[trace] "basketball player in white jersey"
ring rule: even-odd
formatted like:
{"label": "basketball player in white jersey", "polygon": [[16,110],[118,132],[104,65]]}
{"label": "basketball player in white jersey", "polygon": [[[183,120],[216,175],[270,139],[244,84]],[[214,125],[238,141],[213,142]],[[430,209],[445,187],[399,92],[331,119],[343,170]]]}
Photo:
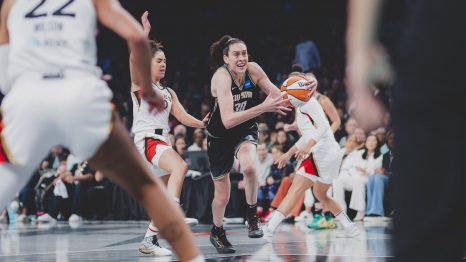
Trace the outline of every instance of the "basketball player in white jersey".
{"label": "basketball player in white jersey", "polygon": [[343,230],[340,235],[344,237],[352,237],[359,234],[359,230],[355,224],[348,218],[346,214],[331,197],[326,194],[332,183],[333,179],[337,178],[342,158],[341,150],[333,135],[330,125],[320,104],[313,95],[310,100],[302,106],[295,108],[296,112],[296,121],[302,137],[284,154],[276,161],[279,168],[283,167],[293,155],[303,161],[297,169],[297,175],[294,179],[288,193],[264,229],[264,235],[270,237],[275,230],[286,216],[290,213],[300,196],[302,196],[307,189],[313,187],[314,194],[323,205],[333,213],[343,226]]}
{"label": "basketball player in white jersey", "polygon": [[[167,186],[167,190],[178,206],[180,203],[180,197],[184,179],[186,173],[188,168],[186,163],[181,157],[172,147],[168,138],[169,126],[169,116],[171,114],[184,125],[197,128],[204,128],[208,119],[208,115],[201,121],[188,114],[179,101],[175,93],[172,89],[161,86],[161,80],[165,77],[166,67],[166,58],[161,45],[154,41],[150,41],[151,57],[151,68],[152,88],[163,95],[164,102],[164,106],[162,110],[155,113],[148,110],[149,104],[145,101],[140,99],[138,93],[142,91],[136,77],[133,77],[131,92],[133,103],[133,123],[132,130],[135,135],[134,139],[137,149],[150,164],[155,174],[162,179]],[[146,254],[151,254],[157,256],[166,256],[171,255],[171,251],[160,246],[157,239],[158,231],[153,220],[149,225],[144,238],[139,247],[140,252]],[[142,16],[141,20],[143,25],[144,32],[148,38],[151,28],[148,18],[147,10]],[[197,219],[191,218],[184,218],[187,224],[194,225],[198,223]],[[130,56],[130,67],[132,74],[137,70]]]}
{"label": "basketball player in white jersey", "polygon": [[[320,202],[319,201],[315,202],[311,187],[305,191],[305,197],[304,201],[305,207],[307,214],[310,214],[312,206],[315,204],[315,208],[314,217],[312,221],[308,226],[309,228],[318,229],[322,229],[327,228],[332,229],[336,227],[334,220],[328,210],[324,210]],[[341,124],[341,120],[335,107],[333,103],[330,98],[320,93],[316,90],[313,95],[320,104],[324,112],[328,118],[331,122],[330,128],[333,134],[337,131]],[[291,76],[292,74],[301,76],[307,79],[316,79],[316,76],[312,73],[302,73],[302,67],[300,72],[294,72],[289,75]],[[295,117],[295,121],[291,124],[285,124],[284,128],[286,132],[287,131],[291,131],[299,129],[298,128],[297,122]],[[300,67],[294,66],[299,70]]]}
{"label": "basketball player in white jersey", "polygon": [[173,204],[160,180],[155,178],[138,153],[127,132],[112,109],[110,101],[112,95],[110,90],[100,78],[101,72],[96,66],[96,45],[95,41],[96,17],[105,25],[126,39],[133,52],[136,76],[140,84],[142,97],[155,108],[163,105],[158,94],[151,88],[149,50],[147,40],[139,25],[120,5],[117,0],[4,0],[1,10],[0,31],[0,53],[1,71],[6,71],[4,65],[8,65],[8,74],[2,74],[1,89],[6,95],[2,104],[4,127],[1,131],[0,170],[0,206],[4,206],[25,183],[34,169],[52,146],[59,144],[69,147],[79,161],[90,159],[89,163],[108,177],[114,180],[136,197],[156,220],[161,233],[171,244],[180,259],[186,261],[199,261],[203,259],[195,245],[189,229],[184,222],[180,208]]}

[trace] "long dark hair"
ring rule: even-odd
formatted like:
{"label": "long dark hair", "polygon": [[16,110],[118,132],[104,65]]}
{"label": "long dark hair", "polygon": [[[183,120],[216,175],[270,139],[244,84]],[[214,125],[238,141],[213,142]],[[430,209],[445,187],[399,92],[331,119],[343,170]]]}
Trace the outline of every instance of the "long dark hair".
{"label": "long dark hair", "polygon": [[[376,138],[377,144],[377,145],[374,152],[374,158],[378,158],[381,154],[380,149],[382,145],[381,144],[381,143],[377,137],[377,136],[371,134],[366,138],[366,142],[368,138],[372,136]],[[363,159],[367,159],[368,157],[368,150],[366,146],[364,146],[362,157]]]}
{"label": "long dark hair", "polygon": [[241,43],[246,44],[240,39],[231,37],[230,35],[224,35],[217,41],[213,43],[210,47],[210,53],[211,57],[210,60],[211,66],[210,66],[212,71],[215,71],[224,64],[223,56],[228,54],[230,45],[238,43]]}

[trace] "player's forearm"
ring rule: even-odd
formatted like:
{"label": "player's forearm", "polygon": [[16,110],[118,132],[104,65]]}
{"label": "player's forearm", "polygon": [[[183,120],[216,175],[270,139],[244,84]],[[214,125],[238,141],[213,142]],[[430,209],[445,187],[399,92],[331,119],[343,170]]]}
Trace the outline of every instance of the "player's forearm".
{"label": "player's forearm", "polygon": [[286,153],[286,155],[290,157],[290,158],[299,150],[296,145],[293,145]]}
{"label": "player's forearm", "polygon": [[130,55],[129,64],[130,74],[132,85],[132,91],[135,87],[138,88],[139,88],[140,84],[139,80],[135,73],[135,64],[134,59],[133,52],[130,51]]}
{"label": "player's forearm", "polygon": [[143,92],[149,92],[153,90],[151,86],[150,67],[150,52],[148,42],[144,35],[136,40],[129,43],[130,49],[132,50],[131,55],[132,55],[132,59],[130,59],[130,65],[132,60],[134,66],[131,71],[134,72],[132,82],[137,83]]}
{"label": "player's forearm", "polygon": [[341,121],[334,121],[336,122],[332,122],[331,127],[332,133],[335,133],[337,131],[341,124]]}
{"label": "player's forearm", "polygon": [[262,105],[263,104],[260,104],[256,106],[244,111],[237,112],[233,112],[228,115],[224,117],[222,115],[222,121],[226,129],[229,129],[256,117],[260,115],[264,112]]}
{"label": "player's forearm", "polygon": [[347,35],[347,51],[349,55],[353,54],[355,52],[366,52],[371,44],[373,43],[375,36],[375,29],[377,26],[378,18],[378,14],[379,8],[381,4],[381,0],[351,0],[349,4],[348,26]]}
{"label": "player's forearm", "polygon": [[178,118],[179,117],[176,117],[178,121],[180,121],[183,125],[195,128],[204,128],[204,125],[202,121],[198,119],[187,113],[184,114]]}

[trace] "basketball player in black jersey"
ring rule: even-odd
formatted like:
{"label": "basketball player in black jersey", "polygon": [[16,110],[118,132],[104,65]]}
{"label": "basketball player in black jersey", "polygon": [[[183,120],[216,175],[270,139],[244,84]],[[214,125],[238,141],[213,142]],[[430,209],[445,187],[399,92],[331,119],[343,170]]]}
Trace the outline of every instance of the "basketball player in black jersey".
{"label": "basketball player in black jersey", "polygon": [[[211,82],[211,90],[213,106],[212,115],[207,126],[208,136],[208,152],[211,174],[214,181],[215,193],[212,204],[213,220],[214,224],[211,233],[210,240],[219,253],[234,253],[235,249],[227,239],[222,225],[225,209],[229,200],[230,190],[230,182],[229,175],[235,156],[239,161],[244,177],[246,200],[248,207],[247,215],[248,233],[249,238],[261,238],[263,234],[257,214],[257,198],[258,180],[255,167],[255,160],[257,156],[256,147],[258,136],[257,124],[255,118],[265,112],[274,112],[284,115],[291,109],[286,108],[283,98],[278,88],[272,83],[259,65],[248,61],[248,54],[246,45],[241,39],[224,36],[211,45],[211,68],[214,72]],[[268,95],[261,104],[259,100],[260,89]],[[313,88],[317,82],[307,82],[309,88]]]}

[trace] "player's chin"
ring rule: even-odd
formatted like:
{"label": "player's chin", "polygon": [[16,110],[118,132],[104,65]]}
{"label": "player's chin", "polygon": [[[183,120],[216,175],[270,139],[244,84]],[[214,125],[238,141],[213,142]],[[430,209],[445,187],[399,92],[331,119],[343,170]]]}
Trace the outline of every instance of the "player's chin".
{"label": "player's chin", "polygon": [[239,73],[245,73],[247,69],[247,66],[243,66],[239,67],[238,66],[234,69],[237,69],[235,71]]}

